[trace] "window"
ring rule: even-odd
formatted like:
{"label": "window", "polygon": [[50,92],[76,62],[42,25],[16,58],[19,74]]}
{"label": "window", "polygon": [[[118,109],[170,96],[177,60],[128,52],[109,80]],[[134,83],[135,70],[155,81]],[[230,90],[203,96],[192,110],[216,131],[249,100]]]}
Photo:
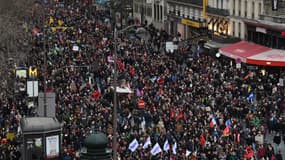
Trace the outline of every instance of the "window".
{"label": "window", "polygon": [[221,0],[221,9],[223,9],[224,2],[223,4],[223,1],[225,0]]}
{"label": "window", "polygon": [[241,35],[241,22],[239,22],[238,25],[238,36],[240,39]]}
{"label": "window", "polygon": [[241,0],[238,0],[238,7],[239,5],[238,12],[238,16],[241,16],[241,7],[244,7],[242,6],[241,5]]}
{"label": "window", "polygon": [[156,10],[156,4],[154,4],[154,20],[158,19],[157,18],[157,10],[156,12],[157,8]]}
{"label": "window", "polygon": [[262,14],[262,7],[261,3],[259,3],[259,7],[258,14]]}
{"label": "window", "polygon": [[235,36],[235,22],[233,20],[232,24],[232,28],[233,34],[231,35]]}
{"label": "window", "polygon": [[163,18],[163,10],[161,4],[160,6],[160,20],[164,19]]}
{"label": "window", "polygon": [[235,0],[233,0],[233,15],[235,15]]}
{"label": "window", "polygon": [[247,17],[247,1],[245,1],[245,17]]}
{"label": "window", "polygon": [[152,14],[152,9],[153,8],[149,7],[147,9],[147,16],[150,16],[151,18]]}
{"label": "window", "polygon": [[254,19],[255,12],[254,14],[255,3],[253,2],[252,2],[252,19]]}
{"label": "window", "polygon": [[216,4],[216,8],[219,8],[219,0],[215,1],[218,2]]}

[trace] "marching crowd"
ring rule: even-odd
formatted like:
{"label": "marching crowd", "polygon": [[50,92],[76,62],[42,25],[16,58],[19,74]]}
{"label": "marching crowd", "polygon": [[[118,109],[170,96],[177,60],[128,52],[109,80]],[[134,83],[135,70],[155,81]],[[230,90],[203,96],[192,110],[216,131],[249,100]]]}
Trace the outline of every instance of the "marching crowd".
{"label": "marching crowd", "polygon": [[[68,160],[79,159],[79,151],[84,145],[84,139],[93,132],[100,131],[106,133],[109,139],[109,147],[112,148],[112,136],[113,132],[112,123],[114,63],[118,65],[118,86],[123,89],[131,89],[134,93],[118,93],[118,156],[120,160],[137,159],[143,160],[154,159],[192,160],[199,159],[203,160],[274,159],[282,159],[280,147],[284,144],[285,136],[283,115],[285,104],[284,87],[280,79],[284,78],[284,72],[268,68],[264,73],[260,67],[256,70],[249,70],[244,63],[241,68],[236,68],[234,61],[225,57],[216,58],[205,51],[198,53],[190,47],[184,47],[172,52],[166,52],[163,45],[165,41],[173,40],[173,36],[165,34],[164,30],[159,30],[146,26],[151,38],[146,42],[143,38],[133,37],[128,34],[119,34],[117,51],[118,57],[116,61],[112,59],[114,52],[114,40],[112,30],[108,24],[108,12],[90,7],[89,0],[83,2],[71,1],[62,5],[56,4],[49,7],[49,15],[46,32],[48,57],[47,90],[57,93],[56,104],[56,116],[63,125],[63,152],[62,159]],[[23,111],[26,107],[22,101],[15,102],[1,101],[0,134],[2,141],[8,132],[17,132],[20,117],[28,113]],[[20,156],[17,150],[17,144],[1,141],[1,155],[9,159],[16,159]],[[266,142],[265,137],[269,134],[274,134],[274,142]],[[32,47],[34,52],[39,51],[41,46],[35,43]],[[3,150],[4,146],[10,146],[12,151]],[[36,67],[43,68],[42,62]],[[13,153],[13,155],[7,156],[6,152]]]}

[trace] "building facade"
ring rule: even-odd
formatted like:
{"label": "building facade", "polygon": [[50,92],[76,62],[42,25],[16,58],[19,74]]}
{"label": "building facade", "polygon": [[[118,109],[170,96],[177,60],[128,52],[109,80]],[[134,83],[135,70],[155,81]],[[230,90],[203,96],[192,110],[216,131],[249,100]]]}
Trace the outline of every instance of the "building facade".
{"label": "building facade", "polygon": [[192,1],[186,0],[168,0],[166,1],[167,11],[167,16],[166,31],[172,35],[176,36],[179,35],[182,40],[184,40],[192,38],[196,36],[206,35],[207,33],[207,20],[205,14],[206,9],[204,9],[207,2],[207,0],[190,0]]}
{"label": "building facade", "polygon": [[[246,38],[246,40],[269,47],[274,48],[281,49],[285,49],[285,0],[262,0],[261,7],[260,5],[255,3],[254,8],[256,8],[256,10],[260,10],[259,15],[255,15],[253,16],[258,16],[258,20],[249,19],[245,19],[244,23],[247,29]],[[252,5],[254,4],[253,2]],[[251,7],[253,6],[248,6]]]}
{"label": "building facade", "polygon": [[165,14],[166,10],[165,9],[165,0],[133,0],[133,14],[134,18],[142,24],[146,22],[148,23],[146,24],[151,24],[151,23],[158,29],[163,29],[165,28],[164,24],[166,19]]}

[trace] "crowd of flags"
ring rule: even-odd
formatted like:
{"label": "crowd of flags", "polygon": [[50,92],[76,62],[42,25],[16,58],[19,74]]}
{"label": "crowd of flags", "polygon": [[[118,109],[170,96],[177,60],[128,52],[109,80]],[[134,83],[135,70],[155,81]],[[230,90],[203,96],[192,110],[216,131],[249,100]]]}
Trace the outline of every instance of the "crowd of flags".
{"label": "crowd of flags", "polygon": [[[175,142],[172,144],[169,143],[168,139],[166,139],[162,147],[157,142],[153,147],[152,144],[150,136],[148,136],[145,141],[142,148],[145,149],[146,149],[150,146],[152,146],[150,153],[154,156],[164,151],[165,152],[170,152],[174,155],[178,154],[177,153],[177,142]],[[225,121],[225,127],[222,132],[222,137],[225,137],[230,136],[232,123],[231,119],[227,119],[229,120]],[[132,152],[135,152],[139,147],[140,146],[138,141],[135,137],[135,139],[133,139],[129,145],[128,149]],[[206,145],[206,140],[204,134],[201,134],[199,138],[201,147]],[[215,117],[213,116],[211,119],[209,126],[212,128],[213,128],[217,126],[217,122]],[[188,156],[192,153],[190,152],[192,151],[186,150],[186,154],[184,155]]]}
{"label": "crowd of flags", "polygon": [[[177,154],[176,149],[177,151],[177,145],[176,141],[171,147],[168,140],[167,139],[164,143],[163,147],[162,149],[158,142],[153,146],[150,152],[153,156],[154,156],[164,151],[167,152],[172,151],[172,154],[176,155]],[[132,152],[134,152],[138,149],[139,145],[139,141],[138,143],[137,139],[134,139],[129,145],[128,149]],[[148,147],[152,145],[151,139],[149,135],[146,139],[146,140],[143,146],[143,149],[147,149]],[[188,153],[190,156],[190,151],[185,152]]]}

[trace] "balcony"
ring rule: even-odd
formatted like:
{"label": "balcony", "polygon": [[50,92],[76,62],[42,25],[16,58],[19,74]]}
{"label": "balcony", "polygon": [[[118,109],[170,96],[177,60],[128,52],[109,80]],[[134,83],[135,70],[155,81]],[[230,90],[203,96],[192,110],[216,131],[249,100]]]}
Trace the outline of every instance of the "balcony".
{"label": "balcony", "polygon": [[203,0],[167,0],[167,2],[171,3],[175,3],[187,5],[194,5],[201,6],[201,8],[203,4]]}
{"label": "balcony", "polygon": [[225,17],[230,15],[228,10],[224,9],[215,8],[207,6],[207,11],[206,9],[208,15],[209,14],[214,15],[225,16]]}

